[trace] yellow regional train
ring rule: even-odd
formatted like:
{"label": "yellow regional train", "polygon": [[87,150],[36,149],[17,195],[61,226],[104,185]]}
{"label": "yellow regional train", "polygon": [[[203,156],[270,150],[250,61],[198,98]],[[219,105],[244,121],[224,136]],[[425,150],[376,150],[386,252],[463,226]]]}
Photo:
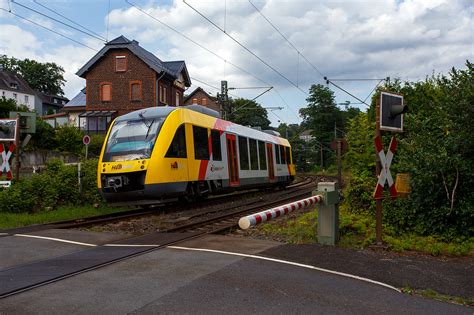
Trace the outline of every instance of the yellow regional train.
{"label": "yellow regional train", "polygon": [[101,152],[98,170],[98,187],[101,194],[108,202],[146,205],[160,203],[182,197],[189,200],[229,190],[271,186],[286,186],[294,179],[295,171],[289,142],[272,131],[261,131],[222,120],[217,112],[198,105],[179,107],[157,107],[138,110],[116,118],[110,127]]}

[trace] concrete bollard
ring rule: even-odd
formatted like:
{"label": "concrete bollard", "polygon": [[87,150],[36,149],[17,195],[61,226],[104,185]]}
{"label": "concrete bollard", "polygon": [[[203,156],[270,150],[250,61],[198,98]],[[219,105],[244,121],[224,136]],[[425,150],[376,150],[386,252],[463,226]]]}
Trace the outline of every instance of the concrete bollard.
{"label": "concrete bollard", "polygon": [[337,190],[337,182],[320,182],[318,185],[318,190],[313,193],[315,194],[323,196],[324,203],[318,207],[318,228],[317,226],[318,243],[326,245],[335,245],[339,239],[339,209],[338,211],[339,194]]}

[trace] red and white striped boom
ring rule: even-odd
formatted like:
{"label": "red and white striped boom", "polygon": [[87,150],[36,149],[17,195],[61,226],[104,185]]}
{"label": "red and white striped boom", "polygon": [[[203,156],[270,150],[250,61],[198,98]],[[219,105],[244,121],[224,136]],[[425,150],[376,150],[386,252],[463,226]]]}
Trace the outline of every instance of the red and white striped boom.
{"label": "red and white striped boom", "polygon": [[316,195],[311,197],[291,203],[264,211],[244,217],[240,218],[239,223],[239,227],[242,229],[247,229],[252,226],[265,222],[289,213],[295,210],[301,209],[306,207],[320,203],[324,200],[322,195]]}

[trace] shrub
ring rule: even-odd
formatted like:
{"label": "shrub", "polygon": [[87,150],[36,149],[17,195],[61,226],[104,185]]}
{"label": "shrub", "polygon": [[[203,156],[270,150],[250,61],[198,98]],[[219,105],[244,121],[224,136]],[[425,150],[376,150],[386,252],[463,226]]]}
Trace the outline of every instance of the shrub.
{"label": "shrub", "polygon": [[77,169],[77,165],[66,165],[59,160],[55,159],[48,162],[46,171],[39,174],[34,174],[28,178],[26,177],[11,186],[0,191],[0,211],[5,212],[36,212],[44,210],[52,210],[59,206],[66,205],[72,205],[80,203],[87,203],[91,204],[100,202],[101,198],[98,193],[96,181],[97,167],[98,160],[88,160],[82,163],[82,193],[79,192]]}

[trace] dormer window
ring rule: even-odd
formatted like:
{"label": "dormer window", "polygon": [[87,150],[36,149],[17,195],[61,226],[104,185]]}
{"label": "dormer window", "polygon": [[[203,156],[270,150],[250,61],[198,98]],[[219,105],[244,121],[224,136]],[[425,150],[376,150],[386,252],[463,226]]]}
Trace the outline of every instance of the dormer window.
{"label": "dormer window", "polygon": [[18,89],[18,84],[16,83],[10,83],[10,87],[14,89]]}
{"label": "dormer window", "polygon": [[127,63],[126,56],[122,55],[117,55],[119,56],[115,56],[115,71],[118,72],[122,72],[127,71]]}

